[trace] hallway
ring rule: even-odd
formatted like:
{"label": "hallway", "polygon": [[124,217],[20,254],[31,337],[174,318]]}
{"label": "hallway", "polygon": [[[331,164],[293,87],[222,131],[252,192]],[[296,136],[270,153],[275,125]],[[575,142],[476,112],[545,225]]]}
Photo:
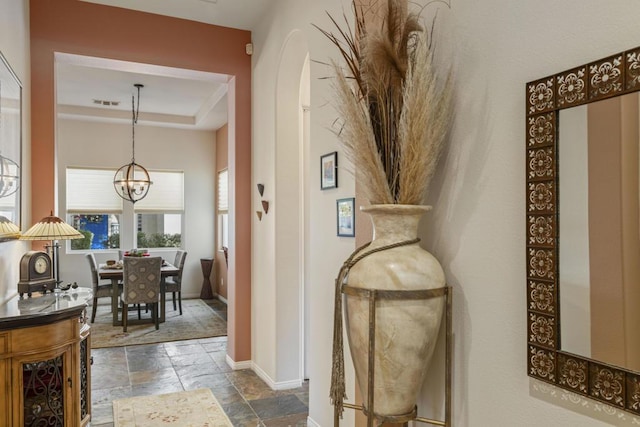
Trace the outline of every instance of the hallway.
{"label": "hallway", "polygon": [[204,339],[110,348],[92,350],[93,361],[92,372],[92,427],[105,427],[113,425],[112,400],[135,396],[159,394],[209,387],[235,426],[263,426],[267,427],[306,426],[308,410],[308,382],[299,388],[275,392],[251,370],[231,370],[226,362],[227,336]]}

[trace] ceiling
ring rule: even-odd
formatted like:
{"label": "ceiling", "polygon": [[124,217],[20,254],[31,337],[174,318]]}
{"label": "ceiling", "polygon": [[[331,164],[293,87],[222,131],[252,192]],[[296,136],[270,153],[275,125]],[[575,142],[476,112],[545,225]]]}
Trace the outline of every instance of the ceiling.
{"label": "ceiling", "polygon": [[[58,53],[56,57],[56,92],[58,117],[119,123],[132,123],[132,95],[137,95],[136,83],[145,84],[140,93],[140,110],[139,125],[151,125],[203,130],[215,130],[227,123],[227,76],[212,73]],[[131,9],[246,30],[252,30],[268,7],[270,0],[81,0],[89,2]]]}

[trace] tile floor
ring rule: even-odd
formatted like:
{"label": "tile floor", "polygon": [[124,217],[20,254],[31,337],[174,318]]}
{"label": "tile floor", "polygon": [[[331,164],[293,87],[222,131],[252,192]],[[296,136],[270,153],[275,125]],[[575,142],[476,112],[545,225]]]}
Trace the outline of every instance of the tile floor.
{"label": "tile floor", "polygon": [[260,426],[269,427],[306,426],[308,411],[308,383],[297,389],[274,391],[251,370],[231,370],[226,362],[226,337],[212,338],[143,345],[98,349],[93,349],[92,384],[92,418],[91,427],[113,426],[112,400],[122,398],[166,393],[206,387],[210,388],[235,426]]}

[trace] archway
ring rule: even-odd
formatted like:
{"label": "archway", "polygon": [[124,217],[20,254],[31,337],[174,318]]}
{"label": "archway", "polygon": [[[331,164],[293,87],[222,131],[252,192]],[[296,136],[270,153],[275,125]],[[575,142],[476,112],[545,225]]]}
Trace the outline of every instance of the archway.
{"label": "archway", "polygon": [[[308,45],[302,30],[293,30],[285,40],[281,54],[277,76],[275,104],[276,118],[275,174],[276,182],[275,257],[276,267],[276,305],[275,309],[276,325],[276,368],[277,382],[302,381],[304,377],[305,305],[304,301],[305,237],[308,221],[305,207],[309,201],[305,199],[306,181],[305,172],[308,168],[308,131],[305,131],[305,114],[308,120],[308,108],[306,114],[303,105],[308,105],[309,97]],[[292,351],[295,347],[299,352]]]}

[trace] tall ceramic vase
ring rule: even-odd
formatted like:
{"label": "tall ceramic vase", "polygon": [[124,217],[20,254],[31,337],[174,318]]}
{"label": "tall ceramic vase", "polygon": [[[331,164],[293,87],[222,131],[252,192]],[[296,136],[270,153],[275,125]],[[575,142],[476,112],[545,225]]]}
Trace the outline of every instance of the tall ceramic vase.
{"label": "tall ceramic vase", "polygon": [[[430,299],[412,300],[378,300],[376,304],[375,334],[374,413],[377,417],[386,416],[402,416],[412,412],[436,343],[445,302],[443,296]],[[419,290],[441,288],[445,286],[445,277],[441,266],[434,256],[415,243],[373,253],[352,266],[346,283],[351,287],[385,290]],[[416,238],[419,220],[431,207],[411,205],[372,205],[361,210],[370,215],[374,229],[373,241],[363,252],[367,252],[380,247]],[[355,296],[346,296],[346,325],[350,349],[355,368],[358,383],[366,406],[368,399],[368,362],[369,312],[368,299]]]}

